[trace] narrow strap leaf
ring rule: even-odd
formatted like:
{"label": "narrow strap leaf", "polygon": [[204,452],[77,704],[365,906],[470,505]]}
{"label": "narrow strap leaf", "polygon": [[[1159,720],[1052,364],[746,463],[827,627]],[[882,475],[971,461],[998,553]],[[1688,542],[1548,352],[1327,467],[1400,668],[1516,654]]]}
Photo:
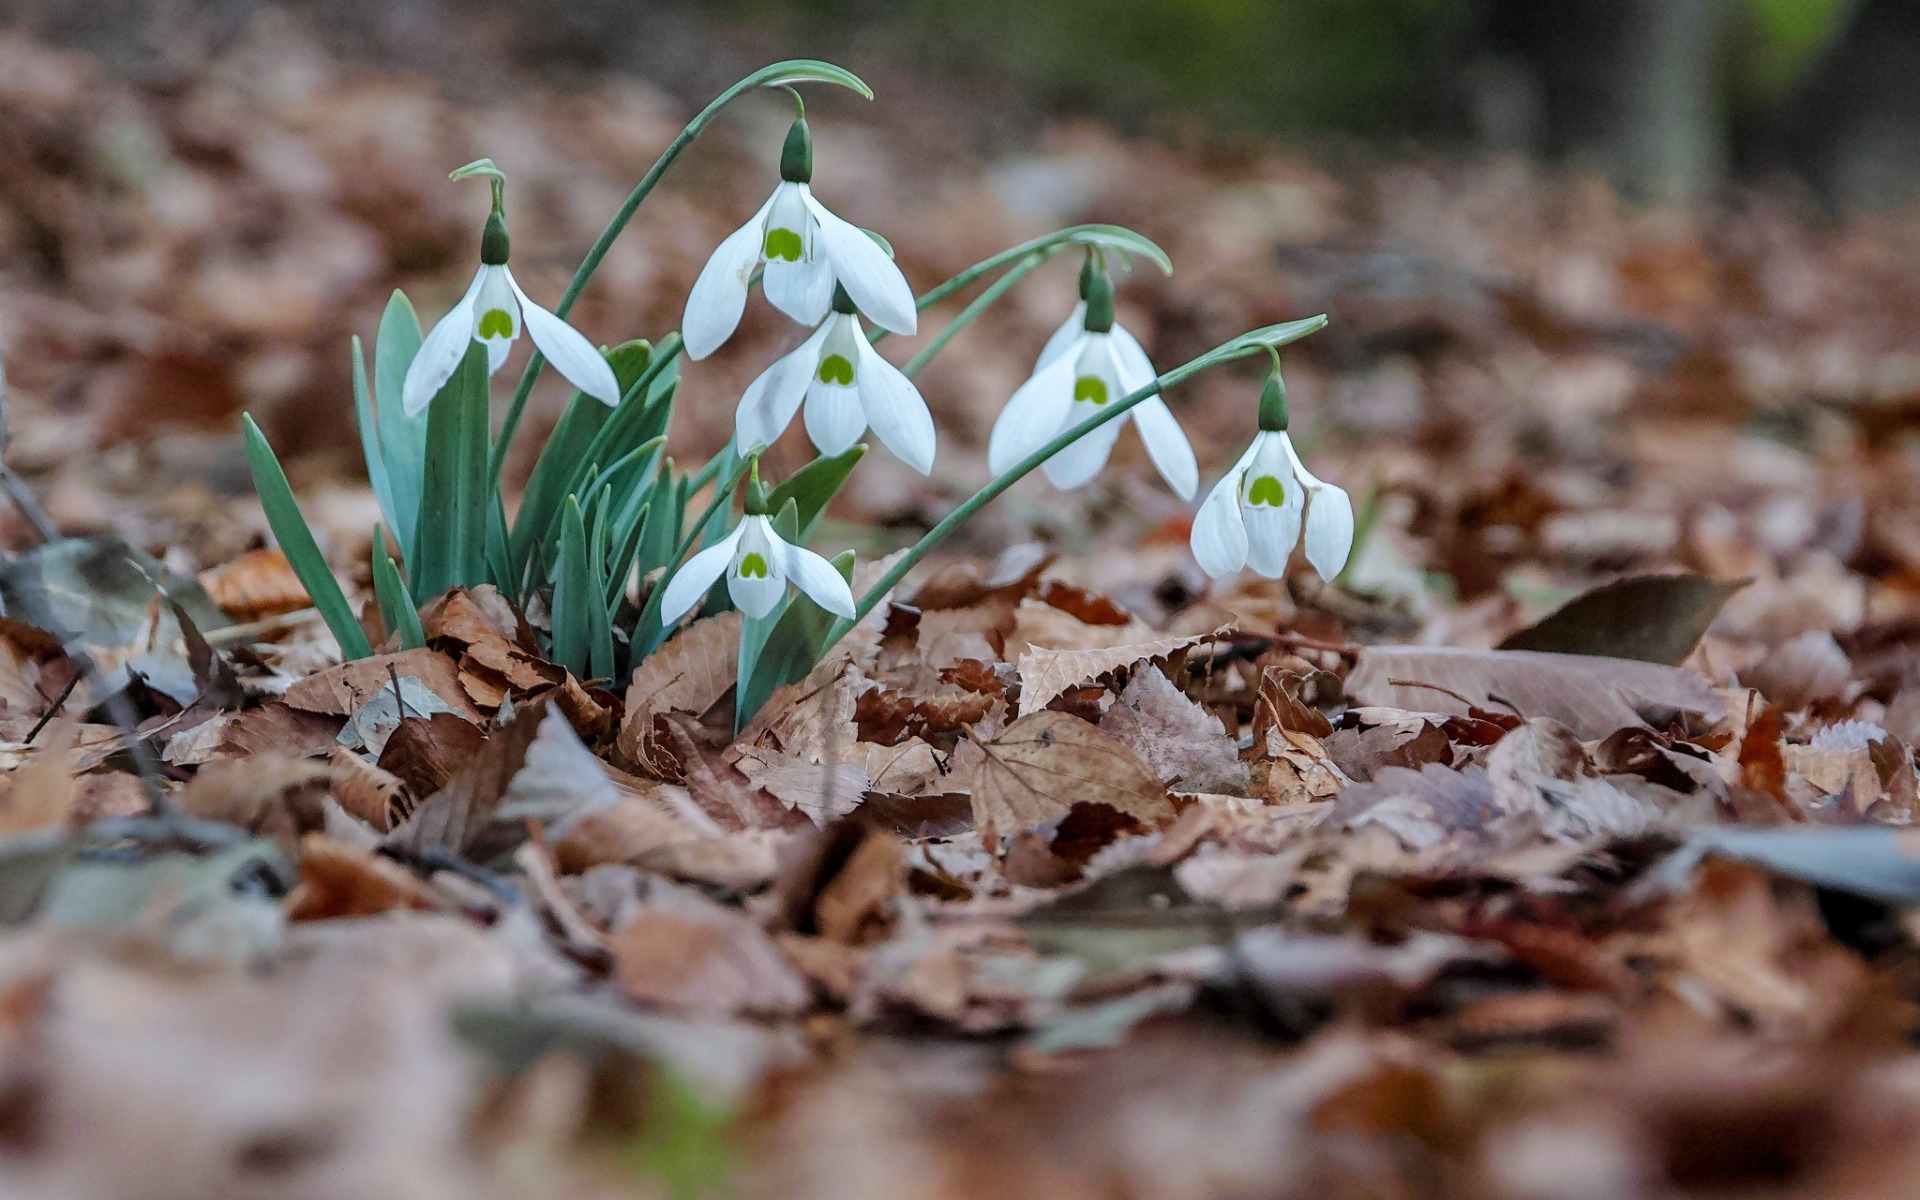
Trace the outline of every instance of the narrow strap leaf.
{"label": "narrow strap leaf", "polygon": [[418,611],[407,589],[395,560],[386,552],[385,530],[377,524],[374,530],[371,556],[372,574],[377,602],[388,630],[399,634],[402,649],[424,648],[425,636]]}
{"label": "narrow strap leaf", "polygon": [[371,656],[370,644],[301,513],[277,456],[249,414],[242,416],[249,463],[255,486],[270,526],[290,564],[347,658],[354,659]]}
{"label": "narrow strap leaf", "polygon": [[431,598],[453,587],[487,582],[486,540],[493,502],[491,478],[487,473],[488,434],[487,348],[471,342],[461,364],[429,405],[419,524],[414,555],[408,562],[412,595]]}

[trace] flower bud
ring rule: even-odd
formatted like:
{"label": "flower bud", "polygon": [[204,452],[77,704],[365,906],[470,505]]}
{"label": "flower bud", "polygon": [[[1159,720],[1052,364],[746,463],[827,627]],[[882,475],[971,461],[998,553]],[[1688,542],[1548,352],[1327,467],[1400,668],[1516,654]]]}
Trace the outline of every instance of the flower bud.
{"label": "flower bud", "polygon": [[787,134],[781,156],[780,171],[781,177],[785,182],[805,184],[810,183],[813,170],[813,158],[810,131],[804,116],[797,116]]}
{"label": "flower bud", "polygon": [[483,234],[480,257],[483,264],[489,266],[503,266],[509,261],[510,243],[506,222],[501,211],[496,207],[488,217]]}
{"label": "flower bud", "polygon": [[1288,429],[1289,417],[1285,385],[1277,366],[1269,375],[1263,387],[1259,406],[1258,419],[1260,430],[1267,432],[1282,432]]}
{"label": "flower bud", "polygon": [[1097,269],[1087,276],[1084,294],[1087,307],[1083,327],[1086,331],[1094,333],[1109,333],[1114,325],[1114,292],[1110,278],[1104,270]]}

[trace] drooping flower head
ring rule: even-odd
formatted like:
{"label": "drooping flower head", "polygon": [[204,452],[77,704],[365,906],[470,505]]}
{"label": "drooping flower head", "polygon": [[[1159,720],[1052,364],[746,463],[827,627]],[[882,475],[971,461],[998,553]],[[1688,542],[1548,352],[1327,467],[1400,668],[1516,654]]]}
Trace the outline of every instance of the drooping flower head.
{"label": "drooping flower head", "polygon": [[804,419],[811,441],[823,455],[836,455],[852,447],[870,425],[886,448],[923,475],[930,474],[936,447],[935,427],[927,406],[911,381],[875,350],[859,326],[853,301],[844,288],[836,286],[831,315],[800,347],[775,362],[749,385],[736,412],[736,445],[746,452],[771,445],[785,430],[804,400]]}
{"label": "drooping flower head", "polygon": [[695,606],[722,575],[726,576],[729,595],[738,610],[755,619],[767,616],[783,598],[789,581],[826,611],[851,620],[856,608],[849,584],[829,561],[806,548],[786,542],[774,528],[766,510],[766,494],[759,484],[756,461],[747,491],[742,520],[727,538],[690,558],[665,586],[661,610],[662,626],[671,626]]}
{"label": "drooping flower head", "polygon": [[810,133],[802,110],[790,129],[781,157],[781,182],[756,214],[716,248],[690,292],[681,330],[687,354],[698,361],[728,341],[742,316],[753,271],[763,266],[762,286],[770,303],[802,325],[817,326],[828,313],[838,283],[870,322],[896,333],[912,335],[918,326],[913,292],[886,249],[867,233],[831,212],[811,195],[812,153]]}
{"label": "drooping flower head", "polygon": [[[1030,378],[1014,394],[996,421],[989,443],[989,467],[1001,474],[1065,431],[1099,414],[1106,406],[1153,382],[1157,374],[1139,342],[1114,320],[1112,282],[1090,254],[1082,273],[1082,301],[1043,349]],[[1067,490],[1088,482],[1104,467],[1125,423],[1130,419],[1137,426],[1151,461],[1181,499],[1192,499],[1198,484],[1197,464],[1186,436],[1162,399],[1154,396],[1067,446],[1045,462],[1043,469],[1054,486]]]}
{"label": "drooping flower head", "polygon": [[592,343],[557,316],[531,301],[517,284],[508,266],[510,242],[503,212],[504,175],[486,158],[454,171],[451,178],[487,177],[492,185],[493,205],[482,236],[480,267],[464,296],[428,333],[408,369],[402,389],[402,405],[409,417],[423,411],[454,373],[472,341],[487,347],[489,372],[498,372],[524,325],[538,349],[563,377],[580,391],[612,407],[620,402],[619,386],[611,368]]}
{"label": "drooping flower head", "polygon": [[1350,498],[1343,489],[1319,480],[1304,468],[1289,438],[1285,387],[1276,363],[1264,386],[1260,408],[1260,430],[1248,449],[1208,495],[1196,517],[1191,534],[1191,548],[1201,568],[1215,578],[1233,574],[1247,565],[1263,577],[1282,578],[1294,547],[1302,538],[1303,517],[1306,558],[1323,580],[1332,581],[1344,567],[1352,550],[1354,519]]}

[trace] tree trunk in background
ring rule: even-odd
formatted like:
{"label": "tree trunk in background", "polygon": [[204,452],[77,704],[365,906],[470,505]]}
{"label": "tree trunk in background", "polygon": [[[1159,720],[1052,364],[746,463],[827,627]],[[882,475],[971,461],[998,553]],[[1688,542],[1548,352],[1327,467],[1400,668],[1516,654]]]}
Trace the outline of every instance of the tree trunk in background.
{"label": "tree trunk in background", "polygon": [[1699,201],[1719,182],[1726,165],[1725,129],[1717,86],[1726,13],[1725,0],[1620,0],[1623,11],[1621,82],[1614,153],[1621,185],[1650,201],[1688,206]]}

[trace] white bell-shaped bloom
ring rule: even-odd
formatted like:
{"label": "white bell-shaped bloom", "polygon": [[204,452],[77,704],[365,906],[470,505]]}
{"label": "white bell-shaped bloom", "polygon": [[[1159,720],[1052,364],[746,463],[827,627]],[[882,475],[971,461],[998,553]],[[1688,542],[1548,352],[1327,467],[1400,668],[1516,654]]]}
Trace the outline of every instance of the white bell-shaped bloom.
{"label": "white bell-shaped bloom", "polygon": [[1305,551],[1308,561],[1323,580],[1332,581],[1344,567],[1352,550],[1354,519],[1350,500],[1343,488],[1320,481],[1305,469],[1285,431],[1263,431],[1205,499],[1192,526],[1191,547],[1198,564],[1213,578],[1234,574],[1247,565],[1264,577],[1281,579],[1295,544],[1301,540],[1304,509]]}
{"label": "white bell-shaped bloom", "polygon": [[764,263],[762,286],[770,303],[801,324],[816,325],[828,314],[836,281],[845,288],[860,312],[877,326],[908,336],[917,330],[917,312],[911,288],[888,253],[862,230],[832,213],[813,196],[808,183],[783,181],[753,218],[719,244],[690,291],[681,330],[687,354],[701,360],[720,347],[733,333],[743,313],[752,272]]}
{"label": "white bell-shaped bloom", "polygon": [[783,541],[766,516],[746,515],[726,539],[690,558],[666,585],[661,612],[662,624],[670,626],[698,604],[722,574],[726,575],[729,594],[736,607],[752,618],[766,617],[778,603],[790,581],[822,608],[843,618],[852,619],[856,608],[849,584],[827,559],[809,550]]}
{"label": "white bell-shaped bloom", "polygon": [[910,380],[873,348],[852,313],[835,312],[800,347],[778,360],[754,380],[743,395],[736,415],[736,444],[744,454],[770,445],[783,433],[804,401],[806,427],[813,444],[825,455],[836,455],[852,447],[869,425],[889,451],[923,475],[930,474],[936,447],[935,427],[927,405]]}
{"label": "white bell-shaped bloom", "polygon": [[[1067,429],[1097,415],[1107,405],[1152,382],[1156,374],[1140,343],[1116,323],[1105,333],[1084,329],[1087,304],[1083,300],[1042,351],[1033,374],[1013,395],[995,423],[989,442],[989,467],[999,475]],[[1198,485],[1198,466],[1187,438],[1161,397],[1154,396],[1063,449],[1044,464],[1043,470],[1054,485],[1066,490],[1088,482],[1104,467],[1127,419],[1135,422],[1150,458],[1170,487],[1183,499],[1192,500]]]}
{"label": "white bell-shaped bloom", "polygon": [[612,407],[620,402],[619,386],[611,367],[591,342],[554,314],[532,302],[521,289],[504,263],[482,265],[463,298],[427,333],[404,379],[402,405],[409,417],[423,411],[456,370],[472,340],[487,346],[490,373],[498,371],[522,330],[522,321],[534,344],[559,373],[582,392]]}

